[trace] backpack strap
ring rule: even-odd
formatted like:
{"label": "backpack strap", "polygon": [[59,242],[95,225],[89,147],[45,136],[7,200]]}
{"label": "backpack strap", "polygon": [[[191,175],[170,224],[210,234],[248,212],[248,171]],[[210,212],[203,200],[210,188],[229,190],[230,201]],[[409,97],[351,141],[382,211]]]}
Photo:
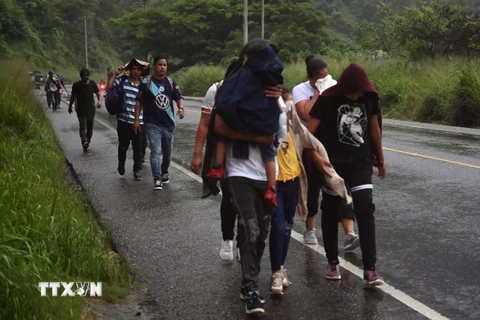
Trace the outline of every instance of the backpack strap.
{"label": "backpack strap", "polygon": [[172,90],[172,94],[174,90],[173,80],[169,77],[167,77],[168,80],[170,84]]}

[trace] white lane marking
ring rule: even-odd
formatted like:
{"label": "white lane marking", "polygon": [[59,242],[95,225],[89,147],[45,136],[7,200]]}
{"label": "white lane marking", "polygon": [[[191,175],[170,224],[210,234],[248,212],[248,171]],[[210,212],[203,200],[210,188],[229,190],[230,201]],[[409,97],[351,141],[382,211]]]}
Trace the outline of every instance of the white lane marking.
{"label": "white lane marking", "polygon": [[[445,320],[449,319],[421,302],[409,296],[405,293],[386,283],[378,288],[391,296],[408,307],[416,311],[429,319],[436,320]],[[340,264],[342,268],[350,272],[363,280],[363,270],[352,264],[339,256]],[[291,234],[292,238],[322,255],[325,256],[325,249],[320,245],[307,245],[303,243],[303,235],[293,230]],[[182,166],[173,161],[171,161],[172,166],[179,170],[198,182],[202,183],[201,177],[186,169]],[[94,119],[98,122],[115,132],[117,131],[108,124],[98,119]]]}
{"label": "white lane marking", "polygon": [[[382,285],[375,288],[380,289],[402,303],[426,317],[433,320],[443,320],[448,318],[443,316],[439,313],[417,300],[409,296],[405,293],[386,283]],[[363,280],[363,270],[352,264],[339,256],[340,266]],[[315,251],[324,256],[326,255],[323,247],[319,245],[308,245],[303,243],[303,235],[293,230],[291,236],[296,240],[301,243]]]}

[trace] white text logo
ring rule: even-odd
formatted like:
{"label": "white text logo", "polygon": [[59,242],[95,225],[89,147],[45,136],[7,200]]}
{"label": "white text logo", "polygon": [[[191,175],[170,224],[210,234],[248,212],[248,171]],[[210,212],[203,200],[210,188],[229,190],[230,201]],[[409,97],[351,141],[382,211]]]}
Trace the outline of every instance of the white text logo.
{"label": "white text logo", "polygon": [[38,286],[42,297],[47,296],[47,293],[50,292],[52,297],[62,296],[63,297],[67,296],[71,297],[78,296],[84,297],[88,296],[91,297],[98,296],[98,297],[102,296],[102,282],[43,282],[39,282]]}

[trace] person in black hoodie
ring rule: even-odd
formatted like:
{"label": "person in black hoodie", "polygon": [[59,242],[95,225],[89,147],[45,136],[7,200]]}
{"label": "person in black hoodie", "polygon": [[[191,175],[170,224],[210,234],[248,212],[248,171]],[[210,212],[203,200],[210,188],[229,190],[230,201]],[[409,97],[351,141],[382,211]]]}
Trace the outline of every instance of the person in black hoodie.
{"label": "person in black hoodie", "polygon": [[323,92],[320,96],[310,112],[310,118],[307,124],[308,130],[316,136],[325,147],[331,162],[337,172],[344,180],[353,196],[353,207],[346,206],[345,202],[331,190],[324,186],[321,205],[322,213],[322,230],[325,249],[328,262],[325,277],[336,281],[341,278],[338,257],[338,221],[336,212],[340,210],[352,210],[357,218],[364,269],[364,280],[367,285],[380,285],[384,283],[382,279],[375,270],[376,258],[376,244],[374,212],[375,208],[372,197],[373,187],[372,180],[373,168],[372,164],[375,159],[378,170],[378,176],[383,179],[386,174],[386,169],[382,146],[381,125],[381,113],[378,94],[364,69],[357,64],[350,64],[343,72],[336,85]]}

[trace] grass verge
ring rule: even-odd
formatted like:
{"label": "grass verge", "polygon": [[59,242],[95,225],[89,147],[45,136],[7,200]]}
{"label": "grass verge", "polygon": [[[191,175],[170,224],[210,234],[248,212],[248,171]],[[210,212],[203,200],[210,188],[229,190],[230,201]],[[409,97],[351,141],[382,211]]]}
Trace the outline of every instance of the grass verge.
{"label": "grass verge", "polygon": [[[358,63],[366,69],[380,94],[386,117],[407,120],[470,127],[480,127],[480,58],[455,57],[424,61],[414,62],[403,60],[384,60],[337,58],[326,57],[331,75],[337,80],[345,67],[352,62]],[[222,79],[226,66],[212,66],[198,65],[173,74],[186,96],[203,96],[212,83]],[[306,80],[306,67],[303,61],[291,64],[286,64],[284,71],[285,85],[291,89],[296,85]]]}
{"label": "grass verge", "polygon": [[103,282],[103,299],[109,301],[123,297],[129,292],[130,280],[126,263],[120,259],[109,257],[108,236],[98,225],[89,204],[87,196],[73,183],[63,154],[56,142],[56,138],[48,120],[31,90],[26,67],[16,62],[2,61],[3,68],[0,72],[0,286],[0,319],[81,319],[84,311],[84,297],[41,297],[38,287],[39,282],[61,281],[66,282]]}

